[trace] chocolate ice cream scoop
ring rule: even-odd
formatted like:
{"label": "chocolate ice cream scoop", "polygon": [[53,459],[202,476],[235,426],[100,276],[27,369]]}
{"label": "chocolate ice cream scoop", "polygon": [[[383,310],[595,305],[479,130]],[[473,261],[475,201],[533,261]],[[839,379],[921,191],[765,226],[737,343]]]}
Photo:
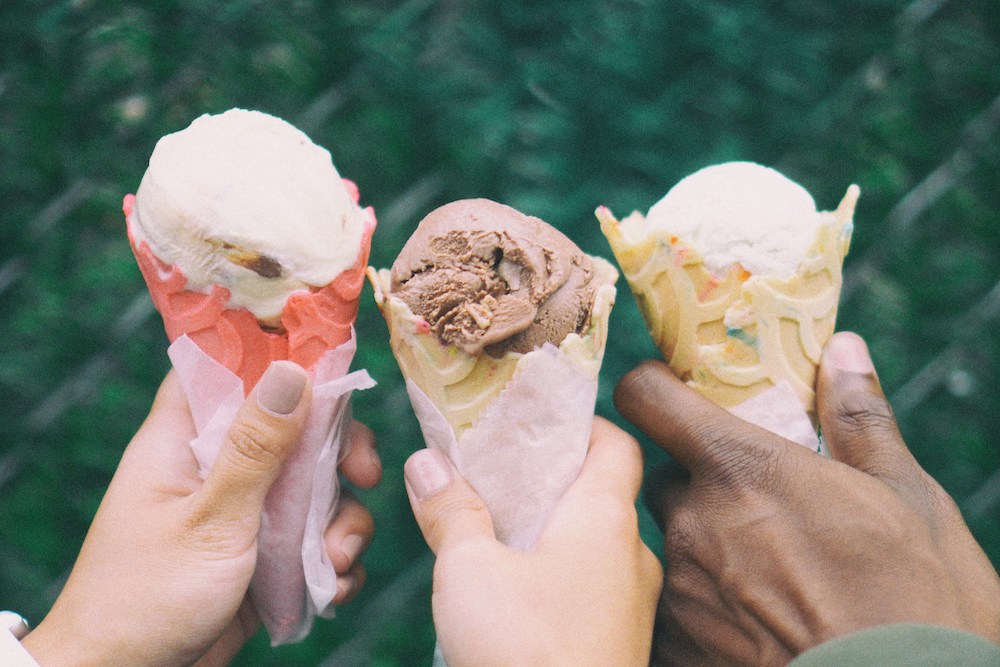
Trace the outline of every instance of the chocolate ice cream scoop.
{"label": "chocolate ice cream scoop", "polygon": [[447,204],[426,215],[398,256],[391,270],[391,292],[406,303],[415,315],[425,320],[443,343],[453,345],[470,355],[484,352],[497,358],[510,351],[525,353],[549,341],[557,346],[568,334],[581,332],[588,326],[595,289],[591,259],[564,235],[540,219],[523,214],[510,207],[485,199],[468,199]]}

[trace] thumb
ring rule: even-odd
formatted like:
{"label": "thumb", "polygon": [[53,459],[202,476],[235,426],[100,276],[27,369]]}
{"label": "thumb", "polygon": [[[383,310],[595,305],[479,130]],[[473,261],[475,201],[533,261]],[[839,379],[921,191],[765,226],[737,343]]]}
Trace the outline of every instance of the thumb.
{"label": "thumb", "polygon": [[258,516],[262,510],[264,499],[292,450],[303,428],[311,397],[308,373],[292,361],[277,361],[270,365],[240,409],[200,492],[205,504],[218,519],[244,520],[249,516]]}
{"label": "thumb", "polygon": [[859,335],[848,332],[834,334],[824,349],[817,381],[817,406],[823,436],[833,458],[871,475],[891,481],[907,478],[916,464],[905,445],[888,401],[883,393],[865,342]]}
{"label": "thumb", "polygon": [[495,539],[492,520],[483,501],[467,482],[461,478],[446,455],[436,449],[422,449],[411,455],[404,465],[405,484],[414,515],[428,545],[435,554],[453,544],[470,539],[481,538]]}

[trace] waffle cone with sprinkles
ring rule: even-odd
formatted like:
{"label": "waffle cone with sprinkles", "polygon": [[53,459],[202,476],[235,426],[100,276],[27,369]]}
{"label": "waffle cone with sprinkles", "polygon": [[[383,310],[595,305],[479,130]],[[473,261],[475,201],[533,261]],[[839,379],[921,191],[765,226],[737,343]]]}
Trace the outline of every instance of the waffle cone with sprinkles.
{"label": "waffle cone with sprinkles", "polygon": [[672,369],[693,388],[722,406],[730,409],[770,388],[787,381],[815,427],[815,377],[823,346],[833,333],[842,282],[842,268],[853,228],[853,213],[859,193],[858,186],[851,186],[835,211],[822,213],[817,237],[795,273],[789,278],[752,274],[736,263],[723,275],[713,275],[696,249],[682,237],[664,238],[650,231],[643,216],[636,212],[619,222],[605,206],[596,210],[601,227],[632,290],[653,339]]}

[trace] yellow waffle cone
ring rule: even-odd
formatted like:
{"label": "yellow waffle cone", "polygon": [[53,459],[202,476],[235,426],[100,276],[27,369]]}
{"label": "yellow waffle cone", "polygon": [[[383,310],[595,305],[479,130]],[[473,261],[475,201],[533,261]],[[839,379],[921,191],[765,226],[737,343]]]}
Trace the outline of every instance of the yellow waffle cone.
{"label": "yellow waffle cone", "polygon": [[618,222],[605,206],[596,211],[601,227],[632,290],[654,340],[673,370],[692,387],[727,409],[787,380],[815,426],[815,378],[822,348],[833,333],[842,279],[842,265],[849,246],[854,209],[860,189],[851,185],[836,211],[821,213],[821,224],[815,241],[793,277],[785,279],[763,275],[752,275],[736,264],[722,277],[712,275],[699,253],[679,237],[666,238],[649,232],[645,218],[637,212]]}
{"label": "yellow waffle cone", "polygon": [[[504,388],[516,372],[520,361],[530,353],[510,352],[498,359],[487,355],[470,355],[453,346],[442,344],[431,331],[427,322],[415,316],[404,302],[391,294],[390,270],[369,268],[367,275],[374,289],[376,301],[388,324],[391,348],[405,378],[415,383],[443,414],[454,430],[456,438],[475,423],[479,415]],[[611,264],[601,258],[591,257],[601,285],[596,294],[589,328],[583,335],[571,334],[558,347],[596,379],[606,345],[608,321],[616,291],[614,285],[618,273]]]}

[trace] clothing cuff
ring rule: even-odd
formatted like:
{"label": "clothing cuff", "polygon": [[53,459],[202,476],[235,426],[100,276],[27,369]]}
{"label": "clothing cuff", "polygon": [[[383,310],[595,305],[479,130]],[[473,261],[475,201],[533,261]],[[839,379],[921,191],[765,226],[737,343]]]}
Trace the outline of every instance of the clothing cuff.
{"label": "clothing cuff", "polygon": [[5,628],[0,628],[0,663],[6,667],[39,667],[38,664],[10,631]]}
{"label": "clothing cuff", "polygon": [[942,665],[962,665],[966,667],[995,667],[1000,664],[1000,646],[978,635],[957,629],[939,626],[907,623],[886,625],[867,629],[833,639],[806,651],[789,663],[788,667],[827,667],[854,664],[867,664],[882,667],[938,667]]}

